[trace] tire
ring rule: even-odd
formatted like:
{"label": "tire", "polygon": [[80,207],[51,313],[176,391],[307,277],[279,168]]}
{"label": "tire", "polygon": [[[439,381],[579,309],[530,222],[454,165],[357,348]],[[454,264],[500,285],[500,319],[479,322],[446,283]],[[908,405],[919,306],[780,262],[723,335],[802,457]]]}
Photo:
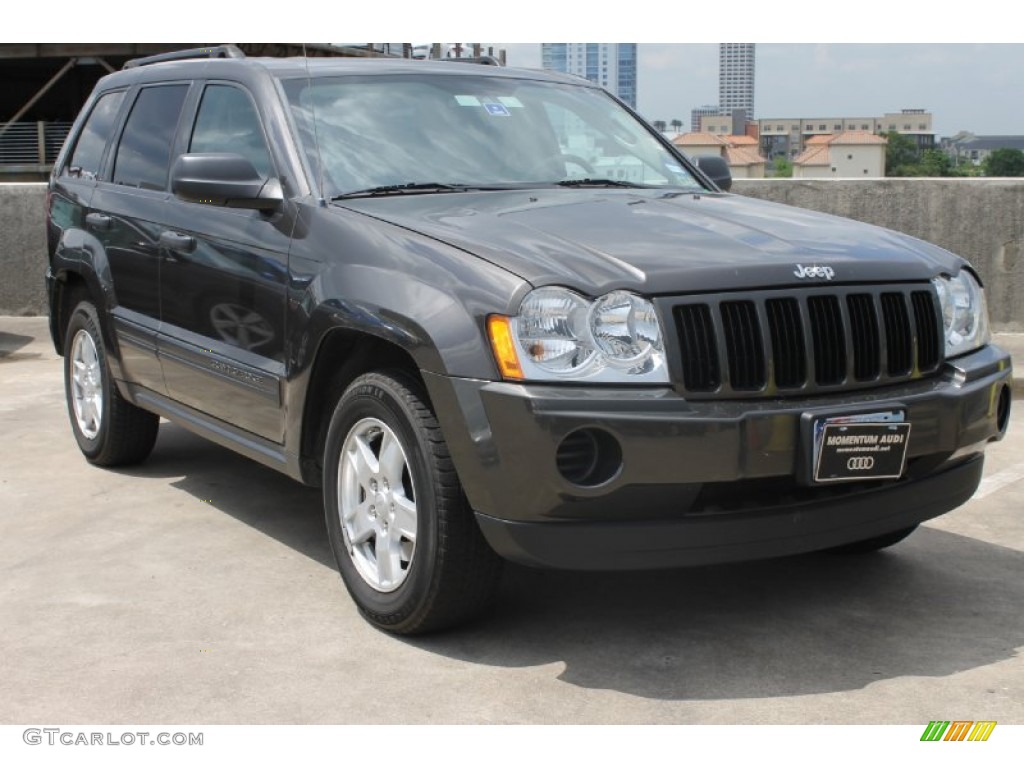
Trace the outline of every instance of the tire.
{"label": "tire", "polygon": [[[418,382],[402,371],[382,371],[359,376],[341,395],[331,417],[325,448],[323,493],[327,530],[342,580],[361,613],[375,626],[395,634],[412,635],[449,628],[477,616],[491,604],[500,578],[501,561],[485,541],[468,506],[439,426]],[[378,556],[386,543],[386,558]]]}
{"label": "tire", "polygon": [[828,551],[841,554],[862,554],[874,552],[894,545],[904,540],[916,530],[918,526],[914,525],[908,528],[899,530],[880,536],[836,547]]}
{"label": "tire", "polygon": [[136,407],[121,396],[110,372],[96,309],[89,301],[81,301],[72,313],[65,332],[64,353],[65,393],[73,433],[80,449],[88,461],[99,466],[115,466],[139,463],[149,456],[156,439],[159,425],[159,416]]}

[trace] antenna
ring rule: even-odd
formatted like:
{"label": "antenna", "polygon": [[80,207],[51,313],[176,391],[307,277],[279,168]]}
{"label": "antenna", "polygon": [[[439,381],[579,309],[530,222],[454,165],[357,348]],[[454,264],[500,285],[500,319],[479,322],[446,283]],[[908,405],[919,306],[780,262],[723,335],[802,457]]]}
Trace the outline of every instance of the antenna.
{"label": "antenna", "polygon": [[302,43],[304,63],[307,77],[307,86],[310,96],[310,108],[313,125],[313,133],[317,162],[318,203],[322,207],[326,207],[326,201],[324,195],[324,177],[323,164],[318,135],[317,122],[315,112],[315,98],[313,93],[308,56],[306,50],[306,44]]}

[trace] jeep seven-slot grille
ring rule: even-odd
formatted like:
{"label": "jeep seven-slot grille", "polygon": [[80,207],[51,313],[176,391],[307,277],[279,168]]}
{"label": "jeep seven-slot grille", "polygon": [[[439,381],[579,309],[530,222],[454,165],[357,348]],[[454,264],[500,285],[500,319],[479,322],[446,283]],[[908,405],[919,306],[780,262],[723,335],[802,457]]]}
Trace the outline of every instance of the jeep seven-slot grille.
{"label": "jeep seven-slot grille", "polygon": [[854,378],[859,381],[869,381],[874,379],[880,374],[881,366],[880,350],[881,342],[877,317],[874,305],[874,298],[871,294],[857,293],[847,295],[847,304],[850,321],[851,338],[853,342],[854,368]]}
{"label": "jeep seven-slot grille", "polygon": [[682,305],[677,311],[680,322],[680,339],[682,351],[683,375],[688,387],[696,391],[715,391],[721,382],[717,352],[715,342],[715,333],[710,310],[707,304]]}
{"label": "jeep seven-slot grille", "polygon": [[734,390],[760,390],[766,383],[763,346],[759,341],[761,335],[754,301],[733,301],[721,303],[722,321],[728,355],[729,379]]}
{"label": "jeep seven-slot grille", "polygon": [[844,380],[846,373],[846,354],[844,326],[838,299],[831,294],[821,296],[809,296],[807,300],[815,363],[815,380],[818,385],[836,385]]}
{"label": "jeep seven-slot grille", "polygon": [[742,397],[855,389],[908,380],[936,371],[942,358],[942,328],[936,298],[931,290],[889,285],[805,289],[795,295],[793,291],[760,291],[752,293],[696,296],[668,301],[672,306],[680,343],[682,386],[686,392],[713,397]]}

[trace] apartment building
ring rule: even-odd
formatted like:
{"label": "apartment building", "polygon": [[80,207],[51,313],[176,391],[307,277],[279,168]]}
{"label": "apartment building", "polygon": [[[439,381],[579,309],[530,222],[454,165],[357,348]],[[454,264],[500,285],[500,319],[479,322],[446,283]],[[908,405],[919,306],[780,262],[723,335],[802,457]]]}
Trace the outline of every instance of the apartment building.
{"label": "apartment building", "polygon": [[795,158],[807,148],[809,139],[816,136],[835,135],[850,131],[879,135],[893,131],[911,137],[921,150],[935,148],[932,113],[922,109],[904,109],[897,113],[887,113],[879,117],[847,117],[765,118],[757,121],[761,152],[770,160],[778,157]]}

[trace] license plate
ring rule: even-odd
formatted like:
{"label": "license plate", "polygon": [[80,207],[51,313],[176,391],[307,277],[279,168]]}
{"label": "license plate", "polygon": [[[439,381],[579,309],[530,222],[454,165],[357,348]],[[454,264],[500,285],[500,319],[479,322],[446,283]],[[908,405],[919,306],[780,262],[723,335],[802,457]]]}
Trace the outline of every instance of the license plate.
{"label": "license plate", "polygon": [[814,430],[815,454],[813,472],[814,482],[821,483],[858,480],[896,479],[903,475],[911,425],[903,420],[904,412],[890,412],[823,418],[816,420]]}

